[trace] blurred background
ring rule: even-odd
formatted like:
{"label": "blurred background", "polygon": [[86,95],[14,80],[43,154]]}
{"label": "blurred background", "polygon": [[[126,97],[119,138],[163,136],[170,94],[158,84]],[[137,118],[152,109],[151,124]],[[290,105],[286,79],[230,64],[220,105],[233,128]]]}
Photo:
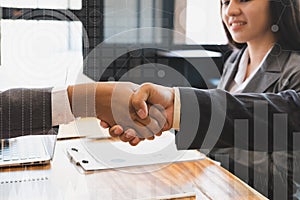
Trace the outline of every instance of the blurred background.
{"label": "blurred background", "polygon": [[[96,81],[110,81],[127,80],[139,83],[149,81],[170,86],[192,86],[200,88],[214,88],[222,71],[223,62],[230,52],[221,22],[219,1],[202,0],[56,0],[0,0],[0,11],[1,21],[0,25],[1,43],[0,89],[15,87],[33,87],[58,86],[89,81],[89,79]],[[83,72],[88,78],[81,76]]]}

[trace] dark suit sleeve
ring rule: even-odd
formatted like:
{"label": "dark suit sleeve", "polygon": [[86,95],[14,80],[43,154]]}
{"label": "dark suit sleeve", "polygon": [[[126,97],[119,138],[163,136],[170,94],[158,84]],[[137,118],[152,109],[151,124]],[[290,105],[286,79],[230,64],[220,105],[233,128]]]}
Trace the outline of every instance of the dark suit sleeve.
{"label": "dark suit sleeve", "polygon": [[[180,130],[176,135],[176,142],[178,149],[208,149],[229,147],[233,147],[258,151],[269,151],[286,150],[291,147],[291,137],[296,141],[300,131],[300,94],[290,90],[275,94],[244,94],[232,95],[225,91],[217,89],[209,90],[201,90],[189,88],[180,88],[181,112]],[[274,137],[276,137],[276,141],[282,141],[274,144]],[[299,148],[300,145],[295,145],[292,149]],[[254,139],[254,135],[259,136]],[[288,137],[288,141],[283,139]],[[267,135],[261,136],[261,134],[268,134]],[[248,137],[243,134],[247,133]]]}
{"label": "dark suit sleeve", "polygon": [[0,138],[8,138],[31,134],[53,134],[52,124],[51,91],[51,87],[46,89],[11,89],[0,93]]}

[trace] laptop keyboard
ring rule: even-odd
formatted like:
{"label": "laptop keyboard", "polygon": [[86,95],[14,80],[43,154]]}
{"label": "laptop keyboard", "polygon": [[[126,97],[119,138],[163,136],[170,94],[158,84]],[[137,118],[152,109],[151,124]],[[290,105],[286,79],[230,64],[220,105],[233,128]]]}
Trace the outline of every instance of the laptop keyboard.
{"label": "laptop keyboard", "polygon": [[46,153],[45,149],[41,140],[36,140],[32,138],[28,139],[21,139],[23,140],[13,139],[3,139],[1,140],[0,149],[0,162],[15,161],[21,160],[34,159],[40,158],[46,155]]}

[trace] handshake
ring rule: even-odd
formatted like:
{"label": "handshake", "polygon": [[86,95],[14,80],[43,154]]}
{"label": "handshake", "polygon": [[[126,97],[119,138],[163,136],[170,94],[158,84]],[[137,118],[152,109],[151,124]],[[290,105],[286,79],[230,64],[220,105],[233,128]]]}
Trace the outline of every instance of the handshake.
{"label": "handshake", "polygon": [[150,83],[147,83],[140,85],[128,82],[100,82],[96,83],[71,86],[68,87],[68,95],[72,111],[75,116],[86,117],[94,116],[101,120],[101,126],[105,128],[110,128],[109,132],[112,137],[119,137],[123,142],[128,142],[132,145],[136,145],[141,141],[145,139],[154,139],[154,137],[162,134],[162,132],[172,128],[174,107],[174,89]]}

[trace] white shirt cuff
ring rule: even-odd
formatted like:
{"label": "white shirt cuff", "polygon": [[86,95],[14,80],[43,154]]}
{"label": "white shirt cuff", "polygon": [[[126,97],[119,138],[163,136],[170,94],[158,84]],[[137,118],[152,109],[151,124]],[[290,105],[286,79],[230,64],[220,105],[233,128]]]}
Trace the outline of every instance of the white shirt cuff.
{"label": "white shirt cuff", "polygon": [[52,125],[55,126],[62,124],[66,124],[76,119],[72,113],[68,97],[67,88],[68,87],[56,87],[52,89]]}
{"label": "white shirt cuff", "polygon": [[174,87],[174,94],[175,92],[174,101],[174,106],[173,123],[172,128],[176,130],[179,130],[180,128],[180,111],[181,107],[180,94],[179,89],[176,87]]}

